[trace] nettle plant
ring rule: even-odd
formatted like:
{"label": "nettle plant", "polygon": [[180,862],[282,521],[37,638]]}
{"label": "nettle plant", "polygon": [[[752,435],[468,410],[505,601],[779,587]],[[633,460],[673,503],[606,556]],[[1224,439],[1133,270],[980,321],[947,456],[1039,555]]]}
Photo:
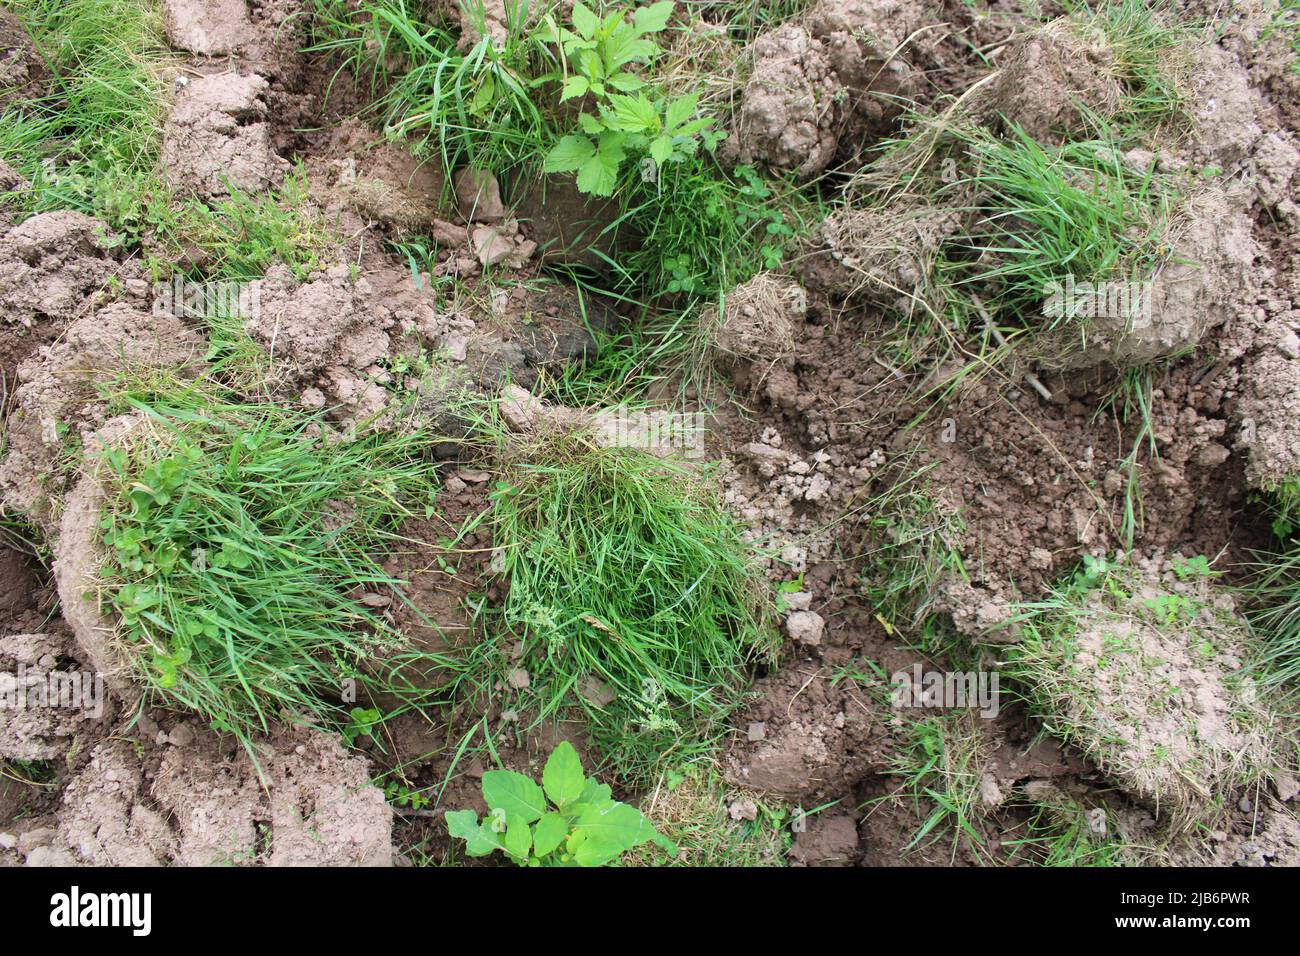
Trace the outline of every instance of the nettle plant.
{"label": "nettle plant", "polygon": [[445,816],[450,836],[465,840],[467,855],[481,858],[499,850],[520,866],[602,866],[617,860],[624,852],[652,840],[670,852],[676,852],[672,843],[658,833],[638,808],[613,800],[610,787],[585,777],[577,751],[566,740],[555,747],[544,768],[541,786],[524,774],[508,770],[487,771],[482,777],[482,791],[490,813],[480,822],[474,810],[448,811]]}
{"label": "nettle plant", "polygon": [[[642,157],[644,175],[653,179],[663,164],[686,159],[697,152],[702,134],[713,122],[712,118],[695,118],[699,94],[671,97],[662,95],[637,69],[644,73],[662,51],[651,35],[663,32],[674,9],[673,0],[664,0],[635,10],[629,19],[627,8],[618,6],[602,18],[579,2],[574,4],[570,29],[557,24],[549,15],[540,29],[540,40],[558,47],[565,65],[560,101],[581,100],[594,106],[594,112],[584,110],[577,115],[580,131],[563,136],[546,155],[543,169],[550,173],[576,172],[579,191],[601,197],[613,194],[621,167],[628,158]],[[542,79],[561,79],[560,74]]]}

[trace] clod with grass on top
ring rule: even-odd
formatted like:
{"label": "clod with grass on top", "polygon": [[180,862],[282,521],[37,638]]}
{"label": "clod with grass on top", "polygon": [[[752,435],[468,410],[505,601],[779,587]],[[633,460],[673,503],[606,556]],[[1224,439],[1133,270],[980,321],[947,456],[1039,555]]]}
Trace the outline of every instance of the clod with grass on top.
{"label": "clod with grass on top", "polygon": [[1021,604],[1011,626],[1019,628],[1019,641],[1008,649],[1007,671],[1050,732],[1076,745],[1127,790],[1168,816],[1175,827],[1206,819],[1238,791],[1265,778],[1273,767],[1276,724],[1266,696],[1244,666],[1249,636],[1226,591],[1217,586],[1205,560],[1175,558],[1170,561],[1085,559],[1084,567],[1043,601]]}
{"label": "clod with grass on top", "polygon": [[[319,422],[275,407],[202,403],[144,408],[145,421],[101,456],[106,499],[99,525],[107,560],[102,576],[106,599],[121,620],[116,636],[138,680],[169,703],[196,711],[246,744],[278,718],[345,724],[347,708],[337,701],[344,680],[357,679],[378,650],[399,645],[402,639],[363,598],[396,586],[372,557],[428,481],[419,435],[398,434],[331,443],[321,438]],[[367,679],[383,686],[384,666]]]}
{"label": "clod with grass on top", "polygon": [[771,652],[773,636],[765,620],[763,592],[738,528],[710,493],[703,474],[630,448],[599,448],[579,434],[552,438],[525,463],[512,464],[492,495],[494,534],[510,586],[503,610],[505,624],[519,633],[524,643],[515,665],[529,674],[528,691],[541,718],[565,708],[585,713],[595,742],[631,777],[646,773],[670,753],[681,756],[708,746],[723,730],[721,723],[739,702],[750,662]]}

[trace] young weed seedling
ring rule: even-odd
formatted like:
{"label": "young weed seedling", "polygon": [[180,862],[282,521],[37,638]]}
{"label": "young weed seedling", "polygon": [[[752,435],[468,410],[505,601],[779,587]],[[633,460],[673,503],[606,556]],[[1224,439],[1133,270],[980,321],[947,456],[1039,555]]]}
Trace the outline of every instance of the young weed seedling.
{"label": "young weed seedling", "polygon": [[624,852],[652,840],[674,853],[673,845],[656,831],[638,808],[613,800],[610,788],[584,776],[579,755],[571,744],[563,740],[551,754],[544,768],[541,786],[525,775],[511,770],[489,770],[482,778],[483,795],[490,812],[481,823],[473,810],[448,811],[445,816],[450,836],[465,840],[467,855],[482,858],[500,850],[519,866],[604,866],[617,860]]}
{"label": "young weed seedling", "polygon": [[616,7],[602,19],[579,2],[574,4],[571,29],[559,26],[548,16],[540,38],[561,48],[564,63],[574,70],[563,81],[560,102],[584,98],[595,105],[596,111],[579,113],[580,132],[564,136],[547,153],[543,168],[547,173],[576,172],[578,191],[599,196],[611,196],[617,184],[620,167],[629,156],[647,155],[655,171],[665,163],[695,155],[702,134],[713,122],[711,118],[693,119],[699,99],[698,93],[669,99],[656,92],[647,81],[628,68],[636,64],[650,64],[661,50],[650,36],[664,30],[675,6],[671,0],[636,9],[630,21],[624,8]]}

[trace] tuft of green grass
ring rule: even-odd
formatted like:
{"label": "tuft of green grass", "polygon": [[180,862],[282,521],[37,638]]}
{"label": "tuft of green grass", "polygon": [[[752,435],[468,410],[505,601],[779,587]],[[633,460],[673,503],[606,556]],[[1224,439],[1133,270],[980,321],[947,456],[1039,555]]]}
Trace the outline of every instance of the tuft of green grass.
{"label": "tuft of green grass", "polygon": [[119,639],[139,679],[165,701],[194,710],[245,743],[279,717],[343,726],[349,717],[339,697],[345,679],[396,692],[416,689],[385,685],[391,675],[375,656],[401,648],[400,636],[363,599],[367,593],[387,594],[398,586],[371,557],[393,534],[413,499],[428,491],[430,468],[420,457],[425,443],[419,434],[370,435],[351,441],[322,439],[319,421],[270,405],[231,405],[197,391],[173,405],[134,403],[145,418],[120,445],[105,450],[102,460],[107,496],[100,527],[107,560],[104,583],[108,603],[121,618]]}
{"label": "tuft of green grass", "polygon": [[[506,185],[531,182],[562,137],[572,140],[577,110],[605,114],[584,95],[561,102],[562,91],[577,75],[547,38],[554,26],[541,26],[557,9],[550,0],[512,5],[506,39],[498,47],[484,37],[467,50],[460,48],[455,24],[424,20],[410,0],[367,0],[357,5],[337,0],[317,0],[312,26],[315,50],[334,56],[343,68],[364,79],[377,97],[372,111],[389,136],[407,142],[418,155],[436,158],[448,172],[465,165],[491,169]],[[613,193],[619,211],[606,232],[629,238],[628,248],[606,259],[615,294],[635,298],[671,297],[673,308],[715,296],[763,269],[777,267],[796,237],[822,216],[819,203],[787,183],[767,182],[748,166],[726,172],[711,153],[719,136],[703,135],[701,150],[675,145],[671,159],[653,164],[621,163],[601,194]],[[671,80],[650,63],[626,77],[657,99]],[[637,4],[597,4],[595,13],[606,18],[618,10],[633,11]]]}
{"label": "tuft of green grass", "polygon": [[156,246],[148,257],[154,274],[165,276],[182,256],[197,253],[203,261],[200,267],[189,270],[210,279],[237,281],[259,280],[276,261],[287,265],[300,282],[322,266],[325,253],[338,245],[340,239],[330,223],[310,202],[305,168],[299,163],[278,190],[255,194],[230,186],[231,196],[211,207],[192,199],[180,201],[165,194],[159,196],[159,205],[149,207],[144,224]]}
{"label": "tuft of green grass", "polygon": [[9,0],[8,5],[27,29],[53,76],[50,95],[7,112],[0,121],[0,156],[33,183],[28,212],[70,208],[91,212],[111,201],[134,180],[152,172],[160,147],[167,100],[162,68],[172,56],[163,39],[161,6],[151,0]]}
{"label": "tuft of green grass", "polygon": [[105,221],[122,245],[131,249],[144,245],[151,270],[158,279],[172,273],[176,262],[196,251],[207,261],[193,277],[241,280],[260,278],[271,261],[282,260],[302,279],[317,265],[320,253],[334,240],[320,215],[309,211],[306,178],[301,166],[279,191],[256,195],[237,190],[213,209],[194,199],[174,196],[158,172],[161,132],[167,109],[165,74],[172,57],[162,37],[162,11],[153,0],[10,0],[9,5],[27,28],[54,76],[50,95],[0,115],[0,157],[28,179],[32,188],[5,197],[18,216],[73,208]]}
{"label": "tuft of green grass", "polygon": [[344,69],[368,84],[375,99],[370,109],[389,135],[414,143],[417,153],[437,157],[448,172],[464,164],[501,171],[539,158],[558,137],[553,119],[537,107],[532,94],[537,80],[555,69],[554,58],[528,25],[555,5],[548,1],[507,3],[509,21],[506,42],[499,47],[484,34],[467,51],[458,48],[459,30],[451,23],[425,20],[421,4],[410,0],[367,0],[351,5],[334,0],[316,0],[309,28],[315,41],[310,50],[333,56]]}
{"label": "tuft of green grass", "polygon": [[1067,314],[1048,316],[1043,306],[1049,290],[1073,276],[1076,282],[1147,280],[1171,251],[1167,237],[1173,199],[1172,190],[1152,170],[1138,171],[1128,166],[1114,144],[1101,140],[1052,147],[1041,145],[1016,126],[1003,139],[982,128],[958,127],[957,135],[967,153],[963,171],[944,191],[954,197],[970,196],[971,230],[947,244],[938,267],[939,279],[964,327],[973,327],[980,310],[970,297],[980,295],[995,320],[1013,327],[1051,329],[1070,326],[1086,337],[1086,319]]}
{"label": "tuft of green grass", "polygon": [[1112,57],[1108,69],[1121,84],[1124,98],[1123,107],[1116,119],[1120,126],[1136,132],[1156,129],[1171,123],[1185,123],[1188,119],[1187,74],[1193,64],[1191,46],[1198,34],[1198,24],[1188,20],[1167,0],[1114,0],[1093,4],[1085,0],[1067,0],[1064,6],[1068,15],[1086,31],[1095,31],[1101,34]]}
{"label": "tuft of green grass", "polygon": [[1047,867],[1108,867],[1132,865],[1138,862],[1134,848],[1113,835],[1116,822],[1100,807],[1089,810],[1058,790],[1048,798],[1029,802],[1025,836],[1002,841],[1002,847],[1009,852],[1011,862]]}
{"label": "tuft of green grass", "polygon": [[963,842],[980,857],[988,857],[988,843],[978,827],[983,811],[979,787],[989,758],[988,740],[980,726],[980,719],[974,711],[957,711],[914,721],[906,721],[899,748],[894,754],[891,771],[904,779],[898,793],[881,799],[897,799],[906,793],[920,810],[928,811],[903,852],[907,852],[936,841],[945,832],[952,831],[954,856]]}
{"label": "tuft of green grass", "polygon": [[514,463],[492,494],[494,536],[509,586],[500,622],[523,641],[510,666],[528,673],[527,698],[542,720],[561,710],[575,709],[585,715],[594,741],[628,778],[644,779],[669,755],[680,761],[710,747],[724,729],[723,722],[739,703],[751,662],[769,655],[775,645],[766,617],[764,592],[739,530],[707,488],[704,476],[630,448],[598,448],[579,435],[553,438],[532,454],[529,463]]}
{"label": "tuft of green grass", "polygon": [[660,833],[676,846],[674,854],[655,844],[644,845],[623,856],[623,865],[638,866],[739,867],[771,867],[784,865],[785,856],[793,842],[789,809],[752,796],[757,813],[754,820],[733,820],[728,813],[728,801],[737,795],[729,794],[715,765],[706,761],[681,769],[670,769],[661,774],[650,792],[641,802],[642,811]]}
{"label": "tuft of green grass", "polygon": [[1293,56],[1290,66],[1291,72],[1300,74],[1300,0],[1281,0],[1273,23],[1270,27],[1268,33],[1281,32],[1290,45]]}
{"label": "tuft of green grass", "polygon": [[925,632],[938,585],[949,575],[967,577],[959,549],[960,537],[966,532],[961,516],[935,499],[933,488],[924,475],[935,466],[927,465],[903,475],[866,505],[867,523],[872,532],[871,546],[865,555],[862,585],[864,596],[893,628]]}
{"label": "tuft of green grass", "polygon": [[1153,374],[1149,367],[1127,369],[1121,374],[1119,382],[1099,409],[1099,413],[1108,408],[1113,410],[1119,427],[1135,426],[1129,450],[1118,464],[1120,470],[1126,474],[1120,531],[1126,550],[1132,550],[1136,536],[1144,525],[1144,516],[1140,477],[1141,460],[1144,448],[1149,459],[1159,459],[1159,454],[1154,435],[1153,409]]}
{"label": "tuft of green grass", "polygon": [[1272,553],[1258,554],[1249,570],[1253,573],[1245,585],[1248,619],[1261,640],[1261,652],[1254,664],[1264,683],[1278,691],[1285,703],[1293,708],[1300,695],[1300,536],[1296,536],[1295,511],[1287,510],[1277,521],[1277,526],[1285,532],[1285,544]]}

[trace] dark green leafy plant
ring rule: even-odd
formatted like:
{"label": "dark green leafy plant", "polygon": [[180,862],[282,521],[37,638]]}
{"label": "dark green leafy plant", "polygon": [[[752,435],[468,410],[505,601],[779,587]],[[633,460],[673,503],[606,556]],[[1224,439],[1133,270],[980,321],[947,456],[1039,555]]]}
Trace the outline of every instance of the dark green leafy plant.
{"label": "dark green leafy plant", "polygon": [[637,808],[614,800],[609,787],[585,776],[576,749],[565,740],[556,747],[545,764],[541,786],[523,774],[508,770],[487,771],[482,780],[483,796],[491,812],[480,822],[474,810],[447,811],[446,820],[450,836],[464,840],[469,857],[483,857],[499,850],[520,866],[603,866],[616,861],[624,852],[651,841],[674,853],[673,844],[661,836]]}
{"label": "dark green leafy plant", "polygon": [[626,159],[639,155],[649,158],[646,173],[653,178],[661,165],[695,155],[701,135],[714,121],[710,118],[694,118],[699,99],[698,93],[672,98],[659,94],[649,82],[630,68],[636,65],[650,65],[661,50],[650,36],[664,30],[675,6],[671,0],[665,0],[636,10],[630,20],[624,7],[616,7],[602,19],[579,2],[574,5],[571,30],[560,26],[548,15],[539,38],[559,47],[573,72],[564,77],[560,103],[577,98],[594,104],[595,112],[581,112],[578,117],[580,131],[564,136],[547,152],[543,168],[547,173],[576,172],[578,191],[600,196],[611,196],[617,184],[619,171]]}

